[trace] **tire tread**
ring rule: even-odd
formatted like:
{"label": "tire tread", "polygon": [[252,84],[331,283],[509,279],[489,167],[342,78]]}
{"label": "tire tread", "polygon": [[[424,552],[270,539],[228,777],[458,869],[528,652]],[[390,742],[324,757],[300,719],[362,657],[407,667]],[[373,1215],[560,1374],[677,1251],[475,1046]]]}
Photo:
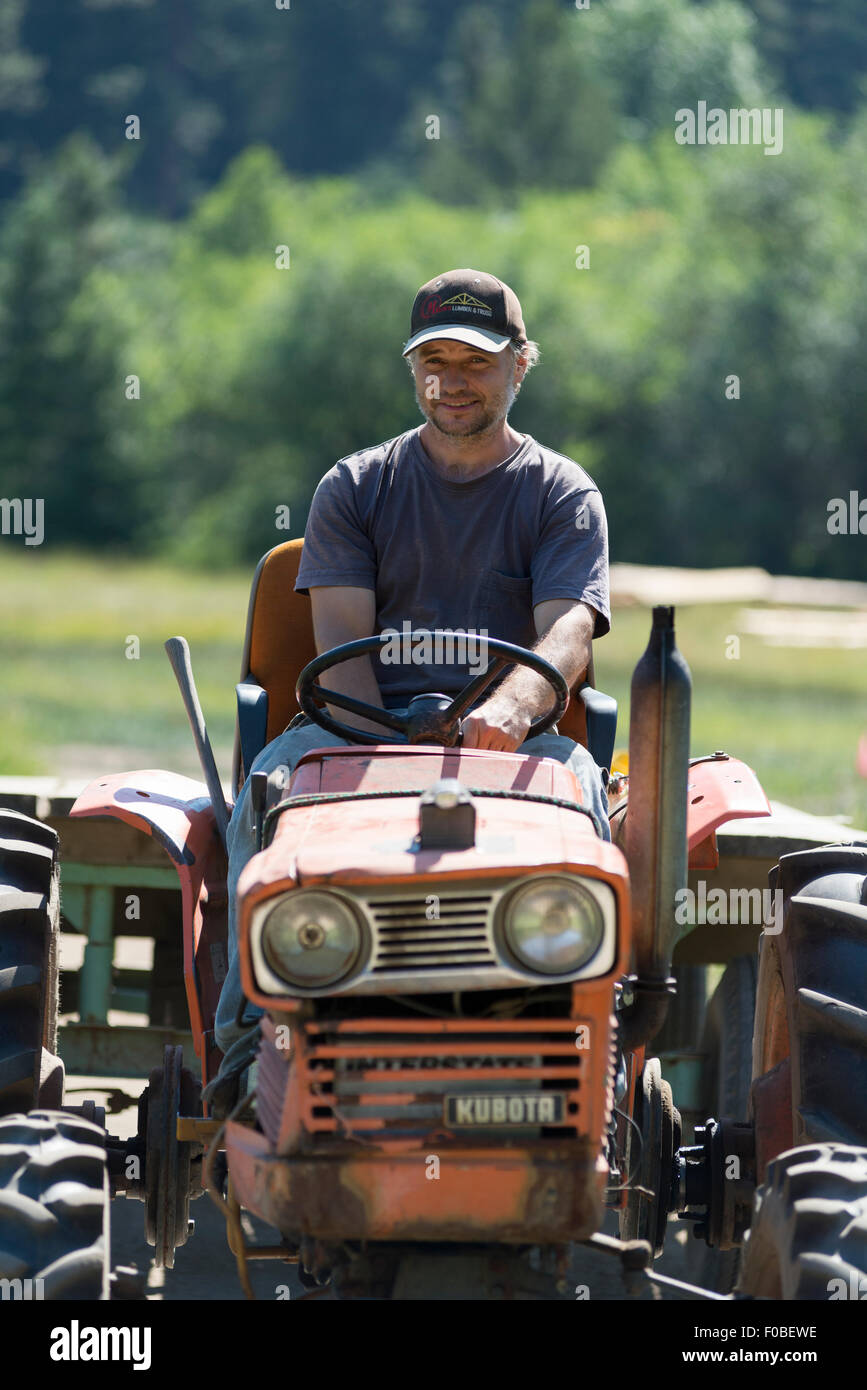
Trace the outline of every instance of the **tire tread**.
{"label": "tire tread", "polygon": [[62,1112],[38,1111],[0,1119],[0,1277],[44,1280],[44,1299],[104,1299],[108,1297],[108,1185],[104,1131],[92,1124]]}

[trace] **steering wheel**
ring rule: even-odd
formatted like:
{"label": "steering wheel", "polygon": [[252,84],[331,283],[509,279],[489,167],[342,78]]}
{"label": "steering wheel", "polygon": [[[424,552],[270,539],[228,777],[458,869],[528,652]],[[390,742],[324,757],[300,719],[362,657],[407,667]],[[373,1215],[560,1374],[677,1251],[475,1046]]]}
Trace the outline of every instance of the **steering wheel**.
{"label": "steering wheel", "polygon": [[[460,741],[460,719],[505,668],[516,664],[528,667],[548,681],[556,697],[553,709],[533,721],[525,737],[530,738],[547,730],[561,717],[568,704],[569,690],[565,679],[557,668],[531,651],[501,640],[467,634],[468,639],[485,645],[495,656],[486,669],[475,677],[453,699],[439,692],[417,695],[410,700],[407,713],[402,715],[320,686],[316,678],[330,668],[352,658],[373,652],[394,639],[385,633],[338,645],[316,657],[300,673],[295,693],[300,708],[315,724],[354,743],[432,743],[455,747]],[[340,722],[315,703],[318,699],[359,715],[403,735],[399,737],[381,737]],[[410,641],[440,636],[454,638],[454,633],[426,630],[401,635]]]}

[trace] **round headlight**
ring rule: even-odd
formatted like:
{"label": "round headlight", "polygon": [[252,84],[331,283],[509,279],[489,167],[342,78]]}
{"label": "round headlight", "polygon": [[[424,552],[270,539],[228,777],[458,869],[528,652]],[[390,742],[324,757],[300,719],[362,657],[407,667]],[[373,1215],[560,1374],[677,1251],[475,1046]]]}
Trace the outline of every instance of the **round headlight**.
{"label": "round headlight", "polygon": [[593,956],[601,944],[604,928],[602,911],[595,897],[579,884],[563,880],[539,879],[523,885],[508,901],[503,921],[503,929],[507,945],[520,964],[530,970],[545,974],[566,974],[576,971]]}
{"label": "round headlight", "polygon": [[301,890],[288,895],[273,908],[265,920],[262,931],[262,947],[268,964],[284,980],[299,987],[320,988],[341,980],[350,972],[359,955],[363,940],[361,927],[351,906],[342,899],[327,891]]}

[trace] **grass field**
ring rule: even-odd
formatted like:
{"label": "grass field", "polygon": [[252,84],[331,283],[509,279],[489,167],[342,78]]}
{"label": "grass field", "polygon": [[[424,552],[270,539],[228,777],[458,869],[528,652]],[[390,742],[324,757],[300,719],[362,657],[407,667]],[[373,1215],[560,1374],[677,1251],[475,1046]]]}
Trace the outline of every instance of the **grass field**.
{"label": "grass field", "polygon": [[[81,774],[154,766],[196,774],[197,765],[182,704],[163,647],[164,638],[180,633],[189,639],[197,683],[224,779],[228,779],[234,716],[234,699],[251,573],[196,574],[151,563],[102,562],[83,557],[5,550],[0,552],[0,774]],[[769,796],[817,813],[846,815],[859,827],[867,827],[867,780],[854,771],[858,735],[867,734],[867,655],[864,650],[775,648],[737,630],[739,605],[697,605],[678,609],[676,636],[693,674],[692,750],[695,755],[721,748],[754,766]],[[619,700],[621,714],[617,745],[627,746],[630,673],[646,644],[651,616],[646,608],[616,609],[612,633],[596,645],[597,684]],[[731,635],[740,637],[740,658],[728,659]],[[127,657],[131,638],[138,638],[139,657]]]}

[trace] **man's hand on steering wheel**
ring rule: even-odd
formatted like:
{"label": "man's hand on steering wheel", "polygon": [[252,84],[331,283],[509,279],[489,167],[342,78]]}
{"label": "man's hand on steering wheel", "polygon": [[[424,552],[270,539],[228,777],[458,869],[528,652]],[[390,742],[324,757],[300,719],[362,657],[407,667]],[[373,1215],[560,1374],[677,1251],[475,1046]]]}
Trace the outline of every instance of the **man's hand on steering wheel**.
{"label": "man's hand on steering wheel", "polygon": [[[382,648],[382,634],[343,643],[317,656],[300,672],[295,695],[302,711],[315,723],[345,739],[366,743],[388,742],[433,743],[454,747],[467,729],[473,742],[462,739],[467,747],[514,751],[528,734],[539,734],[556,722],[569,703],[569,688],[560,670],[535,652],[488,636],[485,641],[490,661],[486,669],[472,678],[453,698],[435,692],[413,697],[406,712],[398,713],[319,685],[317,677],[335,665]],[[319,705],[320,700],[392,731],[392,736],[380,735],[342,723]],[[498,691],[472,715],[467,712],[508,666],[530,669],[516,672],[504,690]],[[539,691],[547,691],[547,699],[540,698]]]}
{"label": "man's hand on steering wheel", "polygon": [[524,742],[532,719],[523,706],[519,706],[512,700],[492,697],[462,719],[461,724],[462,747],[513,752]]}
{"label": "man's hand on steering wheel", "polygon": [[552,692],[548,681],[532,670],[518,665],[477,709],[464,716],[461,722],[461,739],[463,747],[512,752],[517,750],[529,734],[534,720],[538,721],[552,711]]}

